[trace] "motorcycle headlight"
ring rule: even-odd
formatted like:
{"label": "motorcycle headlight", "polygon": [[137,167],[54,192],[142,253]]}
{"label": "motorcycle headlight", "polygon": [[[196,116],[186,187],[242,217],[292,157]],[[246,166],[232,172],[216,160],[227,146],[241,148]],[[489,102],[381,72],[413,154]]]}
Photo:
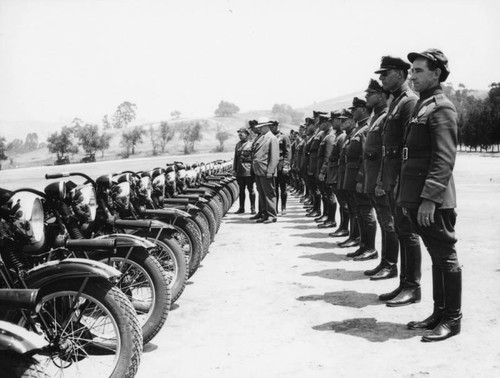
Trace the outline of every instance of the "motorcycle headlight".
{"label": "motorcycle headlight", "polygon": [[44,241],[44,214],[42,202],[37,195],[29,192],[18,192],[13,195],[9,201],[9,205],[14,216],[12,223],[15,233],[24,238],[23,242],[30,244],[35,244]]}
{"label": "motorcycle headlight", "polygon": [[153,179],[153,186],[156,190],[163,191],[165,186],[165,175],[159,175]]}
{"label": "motorcycle headlight", "polygon": [[128,208],[130,203],[130,186],[129,182],[122,182],[115,185],[112,190],[113,199],[120,207],[124,208]]}
{"label": "motorcycle headlight", "polygon": [[139,184],[139,190],[142,195],[144,195],[149,198],[151,197],[151,193],[152,187],[151,178],[147,176],[143,176],[145,177],[141,177]]}
{"label": "motorcycle headlight", "polygon": [[94,221],[96,217],[97,207],[97,202],[95,188],[91,185],[83,185],[85,186],[74,188],[73,203],[76,213],[81,216],[84,216],[88,222]]}

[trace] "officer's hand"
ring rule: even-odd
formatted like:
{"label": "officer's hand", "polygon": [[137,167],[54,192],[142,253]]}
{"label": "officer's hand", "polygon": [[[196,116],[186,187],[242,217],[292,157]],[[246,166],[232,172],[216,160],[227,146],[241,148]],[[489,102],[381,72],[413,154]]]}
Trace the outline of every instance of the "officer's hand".
{"label": "officer's hand", "polygon": [[270,173],[266,174],[266,177],[269,178],[273,178],[273,174],[268,174]]}
{"label": "officer's hand", "polygon": [[359,181],[356,185],[356,192],[361,193],[362,193],[363,186],[361,182],[360,184]]}
{"label": "officer's hand", "polygon": [[323,181],[321,182],[325,181],[325,175],[324,173],[320,173],[318,177],[319,181]]}
{"label": "officer's hand", "polygon": [[385,190],[381,188],[381,187],[377,185],[375,188],[375,194],[377,197],[384,196],[386,194]]}
{"label": "officer's hand", "polygon": [[434,202],[427,199],[424,199],[421,204],[418,210],[417,218],[417,222],[420,226],[425,227],[429,227],[433,222],[434,224],[434,216],[436,204]]}

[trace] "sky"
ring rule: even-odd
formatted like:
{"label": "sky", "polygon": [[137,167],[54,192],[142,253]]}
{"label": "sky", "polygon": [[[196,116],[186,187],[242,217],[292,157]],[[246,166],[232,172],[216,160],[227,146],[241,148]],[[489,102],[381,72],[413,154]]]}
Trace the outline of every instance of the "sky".
{"label": "sky", "polygon": [[500,80],[498,65],[500,61],[500,0],[417,0],[306,0],[176,0],[0,0],[0,121],[20,121],[67,122],[77,117],[89,122],[100,122],[105,114],[111,115],[120,103],[127,101],[137,104],[137,119],[156,121],[168,119],[171,111],[178,110],[185,116],[211,116],[221,99],[234,103],[243,111],[271,108],[276,102],[298,107],[364,89],[377,68],[383,55],[405,56],[412,51],[422,51],[430,47],[440,48],[448,58],[451,72],[448,80],[457,86],[460,82],[473,89],[488,89],[489,84]]}

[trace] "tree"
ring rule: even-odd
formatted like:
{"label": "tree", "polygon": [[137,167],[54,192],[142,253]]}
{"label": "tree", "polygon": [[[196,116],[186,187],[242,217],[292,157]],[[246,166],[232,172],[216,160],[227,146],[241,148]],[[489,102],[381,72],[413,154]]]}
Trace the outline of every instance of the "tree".
{"label": "tree", "polygon": [[98,151],[102,151],[102,157],[104,154],[104,150],[109,148],[109,143],[111,136],[104,134],[100,135],[98,125],[86,124],[80,128],[76,135],[80,141],[79,143],[87,154],[95,157],[95,153]]}
{"label": "tree", "polygon": [[24,148],[24,145],[21,139],[16,138],[7,144],[6,149],[8,151],[15,154],[23,152]]}
{"label": "tree", "polygon": [[135,111],[137,107],[135,104],[126,101],[119,105],[113,116],[113,126],[116,128],[124,128],[137,117]]}
{"label": "tree", "polygon": [[294,110],[290,105],[284,104],[275,104],[272,109],[272,112],[275,118],[282,123],[295,124],[300,124],[304,117],[304,113]]}
{"label": "tree", "polygon": [[73,141],[73,132],[70,127],[64,126],[61,130],[61,132],[55,132],[50,135],[47,139],[47,147],[51,153],[55,153],[57,155],[57,159],[60,160],[68,154],[78,152],[78,146],[75,145]]}
{"label": "tree", "polygon": [[6,160],[7,160],[8,157],[7,156],[5,153],[7,147],[6,144],[6,140],[4,136],[0,137],[0,171],[1,169],[1,161]]}
{"label": "tree", "polygon": [[181,112],[177,110],[173,110],[175,111],[170,112],[170,116],[174,119],[179,119],[181,114]]}
{"label": "tree", "polygon": [[137,126],[127,131],[123,131],[122,136],[121,145],[126,148],[126,154],[127,158],[130,154],[135,155],[135,147],[138,143],[142,143],[142,137],[144,133],[141,126]]}
{"label": "tree", "polygon": [[230,136],[229,132],[228,132],[219,125],[217,127],[217,131],[215,135],[216,139],[218,140],[219,144],[216,149],[217,152],[223,152],[224,150],[224,144],[225,142]]}
{"label": "tree", "polygon": [[183,127],[181,133],[184,144],[184,154],[191,154],[194,150],[194,146],[195,142],[202,139],[201,129],[201,125],[198,121],[193,124],[190,124],[185,127]]}
{"label": "tree", "polygon": [[159,133],[160,139],[161,152],[163,153],[165,152],[165,148],[167,143],[174,138],[175,134],[175,128],[168,124],[168,122],[162,121],[160,125]]}
{"label": "tree", "polygon": [[218,106],[218,107],[215,111],[215,116],[220,117],[229,117],[239,112],[239,107],[232,103],[224,101],[221,101]]}
{"label": "tree", "polygon": [[157,137],[157,134],[154,128],[153,129],[153,125],[150,125],[149,129],[149,133],[150,139],[152,146],[153,150],[152,151],[153,156],[157,156],[158,154],[157,150],[160,144],[160,142]]}
{"label": "tree", "polygon": [[34,133],[28,133],[26,137],[26,139],[24,145],[27,151],[32,151],[37,149],[38,147],[38,136],[36,132],[32,132]]}
{"label": "tree", "polygon": [[106,116],[105,114],[102,121],[103,129],[106,130],[111,128],[111,123],[109,121],[107,113]]}

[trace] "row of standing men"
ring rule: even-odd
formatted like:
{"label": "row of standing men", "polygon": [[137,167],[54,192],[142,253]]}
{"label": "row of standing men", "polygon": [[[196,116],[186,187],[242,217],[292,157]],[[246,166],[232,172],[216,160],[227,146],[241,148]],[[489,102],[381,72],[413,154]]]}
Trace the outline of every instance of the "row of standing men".
{"label": "row of standing men", "polygon": [[[276,222],[279,188],[282,194],[282,211],[286,212],[286,181],[288,176],[294,193],[300,196],[309,217],[317,221],[319,229],[337,227],[335,214],[339,213],[340,223],[336,231],[329,233],[331,237],[349,237],[337,246],[359,248],[346,255],[357,261],[369,260],[379,258],[375,243],[378,222],[381,232],[381,258],[378,266],[364,272],[373,281],[397,277],[400,259],[399,286],[392,291],[378,296],[389,307],[400,307],[421,301],[421,238],[431,256],[432,266],[434,308],[432,314],[422,321],[411,321],[407,328],[431,330],[421,341],[441,341],[461,332],[461,305],[462,277],[455,247],[456,197],[452,172],[456,157],[457,135],[457,114],[453,105],[444,94],[440,85],[449,75],[448,60],[440,50],[430,49],[423,52],[407,54],[411,65],[400,57],[384,56],[377,72],[380,82],[370,79],[364,99],[354,97],[351,108],[330,112],[316,112],[301,125],[298,132],[291,131],[291,142],[279,131],[277,122],[268,120],[250,121],[250,127],[260,135],[251,143],[247,143],[247,158],[250,169],[249,178],[254,174],[259,193],[260,211],[252,218],[262,223]],[[241,160],[237,145],[235,155],[235,169]],[[407,83],[410,68],[413,90]],[[239,212],[244,212],[241,202]]]}

